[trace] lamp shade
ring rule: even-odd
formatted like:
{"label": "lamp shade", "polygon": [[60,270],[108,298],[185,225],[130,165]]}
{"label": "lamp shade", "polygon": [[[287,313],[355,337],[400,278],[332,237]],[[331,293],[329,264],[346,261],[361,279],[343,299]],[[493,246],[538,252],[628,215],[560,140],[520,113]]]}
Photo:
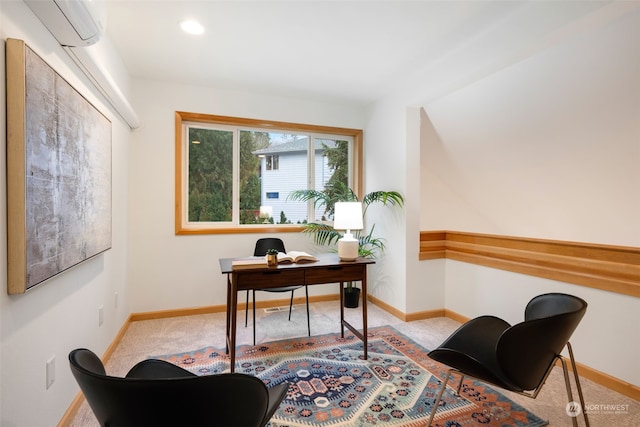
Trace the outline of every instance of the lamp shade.
{"label": "lamp shade", "polygon": [[339,230],[347,230],[342,238],[338,240],[338,255],[341,261],[355,261],[358,256],[359,250],[359,241],[351,234],[351,230],[358,230],[363,228],[362,207],[361,202],[337,202],[334,207],[334,229]]}
{"label": "lamp shade", "polygon": [[363,228],[362,205],[360,202],[335,202],[334,219],[334,229],[339,230],[358,230]]}

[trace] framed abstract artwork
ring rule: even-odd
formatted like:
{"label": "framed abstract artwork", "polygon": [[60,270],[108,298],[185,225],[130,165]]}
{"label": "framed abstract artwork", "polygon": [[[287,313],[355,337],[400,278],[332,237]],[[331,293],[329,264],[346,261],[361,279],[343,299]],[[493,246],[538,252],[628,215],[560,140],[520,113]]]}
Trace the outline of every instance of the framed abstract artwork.
{"label": "framed abstract artwork", "polygon": [[7,176],[8,294],[23,293],[68,269],[111,248],[112,240],[111,231],[111,122],[21,40],[6,39],[7,120]]}

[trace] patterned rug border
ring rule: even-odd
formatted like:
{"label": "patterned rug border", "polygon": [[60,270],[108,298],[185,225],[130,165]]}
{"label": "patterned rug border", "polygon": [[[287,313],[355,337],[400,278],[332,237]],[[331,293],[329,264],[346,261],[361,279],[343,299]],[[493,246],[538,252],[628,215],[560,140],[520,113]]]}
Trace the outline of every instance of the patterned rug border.
{"label": "patterned rug border", "polygon": [[[357,373],[366,370],[352,367],[359,364],[378,371],[375,376],[370,374],[359,387],[363,390],[373,381],[380,371],[384,377],[385,367],[377,366],[381,355],[391,355],[387,359],[400,357],[378,347],[387,346],[421,368],[431,376],[414,387],[420,387],[421,406],[414,403],[413,415],[399,423],[388,414],[383,414],[383,405],[377,400],[387,401],[380,395],[373,395],[374,391],[361,392],[360,396],[364,401],[350,409],[358,423],[325,419],[292,420],[278,418],[278,411],[270,423],[270,427],[320,425],[342,426],[386,424],[407,427],[425,424],[432,405],[447,368],[426,356],[429,350],[394,327],[390,325],[368,328],[369,360],[365,361],[363,355],[363,343],[347,330],[343,339],[339,332],[320,335],[279,340],[255,345],[243,345],[236,348],[236,372],[242,372],[260,377],[267,385],[283,381],[281,371],[273,372],[286,358],[288,367],[296,365],[296,369],[310,365],[318,366],[318,362],[341,364]],[[466,378],[459,397],[451,391],[451,382],[445,393],[444,403],[446,408],[440,407],[432,426],[456,427],[476,425],[499,426],[540,427],[549,424],[492,387],[484,383]],[[194,351],[150,357],[169,361],[199,375],[210,375],[229,371],[229,358],[224,349],[205,347]],[[298,398],[314,391],[302,390],[303,394],[290,392],[286,400]],[[318,417],[319,409],[306,409],[308,413]],[[378,411],[377,416],[386,418],[373,419],[371,407]],[[342,413],[343,407],[336,406],[332,413]],[[306,410],[289,405],[287,411]],[[314,408],[314,401],[305,401],[307,407]],[[389,359],[384,361],[391,364],[389,369],[397,369]],[[323,403],[330,404],[329,399],[324,399]],[[301,387],[296,383],[296,392]],[[339,404],[344,405],[344,398]],[[376,346],[376,342],[384,343]],[[317,382],[323,381],[316,377]],[[347,386],[341,384],[338,388]],[[392,399],[396,404],[398,399]]]}

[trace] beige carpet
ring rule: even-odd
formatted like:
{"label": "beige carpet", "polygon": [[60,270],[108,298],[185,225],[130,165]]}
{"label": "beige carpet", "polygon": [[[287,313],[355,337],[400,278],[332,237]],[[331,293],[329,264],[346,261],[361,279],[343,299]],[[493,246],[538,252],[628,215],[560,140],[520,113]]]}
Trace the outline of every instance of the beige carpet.
{"label": "beige carpet", "polygon": [[[137,362],[153,355],[178,353],[210,346],[224,348],[225,313],[212,314],[133,322],[106,367],[108,374],[121,377]],[[586,404],[599,411],[590,414],[591,426],[640,426],[640,402],[634,400],[585,379],[581,378]],[[403,322],[374,305],[368,304],[369,327],[391,325],[428,349],[434,348],[459,326],[458,322],[445,318],[430,319],[411,322]],[[564,411],[567,400],[562,371],[556,367],[537,399],[533,400],[504,390],[500,391],[538,416],[549,421],[550,426],[571,426],[571,420]],[[287,321],[288,314],[286,310],[273,313],[257,310],[257,343],[307,335],[305,307],[295,306],[291,321]],[[339,331],[339,305],[337,301],[311,304],[311,330],[312,334],[321,334]],[[99,425],[85,401],[72,423],[74,427],[91,427]],[[238,315],[239,324],[237,337],[238,345],[252,343],[251,312],[248,327],[244,328],[244,311]],[[361,309],[346,309],[346,316],[355,325],[361,325]],[[606,405],[619,405],[623,408],[629,408],[621,413],[612,413],[603,409]],[[579,349],[575,349],[577,361],[580,361]],[[584,425],[584,420],[580,417],[579,426]],[[573,397],[577,400],[575,389]]]}

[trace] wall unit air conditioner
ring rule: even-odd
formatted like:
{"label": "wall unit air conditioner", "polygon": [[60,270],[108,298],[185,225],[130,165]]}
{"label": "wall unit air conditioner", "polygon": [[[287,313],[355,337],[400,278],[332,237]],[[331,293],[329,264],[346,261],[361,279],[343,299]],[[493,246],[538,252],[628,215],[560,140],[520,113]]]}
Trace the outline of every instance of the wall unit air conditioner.
{"label": "wall unit air conditioner", "polygon": [[27,5],[44,24],[62,46],[88,46],[98,41],[104,32],[106,23],[106,3],[102,0],[24,0]]}

